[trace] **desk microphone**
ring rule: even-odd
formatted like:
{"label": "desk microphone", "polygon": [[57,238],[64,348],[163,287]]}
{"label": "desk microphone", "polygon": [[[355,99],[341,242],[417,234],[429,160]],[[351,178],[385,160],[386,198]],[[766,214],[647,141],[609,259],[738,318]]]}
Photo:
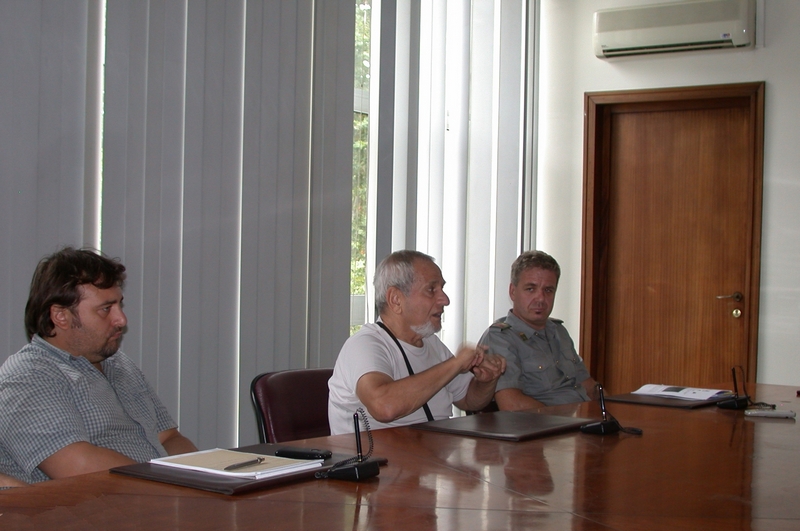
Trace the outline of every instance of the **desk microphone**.
{"label": "desk microphone", "polygon": [[580,431],[584,433],[590,434],[607,435],[617,433],[621,431],[625,433],[641,435],[643,430],[636,428],[622,427],[616,419],[608,413],[606,408],[603,389],[602,385],[598,383],[596,387],[598,392],[600,409],[601,409],[602,420],[598,422],[588,424],[580,426]]}
{"label": "desk microphone", "polygon": [[[358,481],[370,478],[378,475],[380,471],[378,461],[369,459],[372,453],[373,447],[373,443],[372,436],[366,416],[360,407],[357,412],[353,414],[354,428],[356,441],[357,455],[353,458],[337,463],[328,470],[322,477],[354,481]],[[370,444],[368,452],[366,456],[363,455],[362,448],[359,417],[359,413],[363,414],[366,429]]]}
{"label": "desk microphone", "polygon": [[731,368],[732,373],[734,390],[734,397],[717,402],[717,407],[724,409],[741,410],[747,408],[750,402],[750,399],[746,391],[745,383],[743,381],[744,396],[740,397],[738,391],[738,387],[736,373],[736,368],[735,366]]}

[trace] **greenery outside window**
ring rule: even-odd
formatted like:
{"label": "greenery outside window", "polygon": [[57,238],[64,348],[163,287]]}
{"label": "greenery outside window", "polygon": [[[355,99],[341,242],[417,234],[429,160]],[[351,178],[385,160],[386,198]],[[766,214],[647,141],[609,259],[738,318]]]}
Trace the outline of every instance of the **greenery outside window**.
{"label": "greenery outside window", "polygon": [[369,124],[370,52],[371,0],[359,0],[355,6],[355,44],[353,148],[352,217],[351,222],[350,333],[355,333],[366,320],[366,260],[368,182]]}

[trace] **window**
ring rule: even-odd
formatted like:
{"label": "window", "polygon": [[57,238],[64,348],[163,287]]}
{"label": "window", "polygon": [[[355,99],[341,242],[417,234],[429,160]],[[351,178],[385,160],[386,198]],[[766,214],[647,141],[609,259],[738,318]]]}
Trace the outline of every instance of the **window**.
{"label": "window", "polygon": [[[532,78],[528,45],[532,16],[525,1],[422,2],[373,0],[356,4],[356,99],[354,129],[353,233],[351,263],[351,325],[362,322],[365,309],[371,322],[374,301],[370,280],[376,263],[393,250],[412,248],[432,255],[443,271],[451,304],[446,311],[441,337],[452,350],[465,340],[476,341],[488,325],[507,310],[508,269],[522,248],[530,245],[522,239],[532,231],[523,225],[531,172],[526,169],[530,106],[526,103],[527,87]],[[366,162],[367,188],[360,173],[362,161]],[[366,88],[372,99],[357,96]],[[366,43],[371,18],[371,47]],[[366,193],[366,218],[362,209]]]}
{"label": "window", "polygon": [[367,319],[366,298],[367,278],[366,274],[367,252],[367,223],[369,143],[370,50],[371,42],[371,20],[372,12],[370,0],[361,0],[356,3],[354,85],[353,151],[352,215],[351,222],[351,266],[350,333],[355,333]]}

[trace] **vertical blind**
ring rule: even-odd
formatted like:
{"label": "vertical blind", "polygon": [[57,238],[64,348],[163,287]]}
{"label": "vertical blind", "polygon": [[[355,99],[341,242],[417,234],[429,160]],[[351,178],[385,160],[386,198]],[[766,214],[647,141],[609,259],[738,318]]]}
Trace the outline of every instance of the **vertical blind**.
{"label": "vertical blind", "polygon": [[184,2],[108,0],[107,33],[102,244],[105,252],[122,258],[130,270],[125,301],[130,323],[124,349],[140,354],[143,369],[181,425],[181,430],[201,447],[255,443],[256,431],[249,396],[249,382],[260,372],[311,366],[331,366],[348,330],[349,278],[350,190],[352,150],[354,6],[348,3],[217,0]]}
{"label": "vertical blind", "polygon": [[50,2],[42,0],[9,0],[0,3],[0,190],[0,362],[26,344],[23,316],[30,280],[39,259],[65,245],[97,246],[98,144],[96,133],[98,120],[97,77],[90,74],[99,68],[99,47],[90,45],[87,40],[98,35],[98,1]]}
{"label": "vertical blind", "polygon": [[[445,312],[442,338],[452,350],[465,340],[475,342],[494,319],[506,313],[510,304],[507,289],[511,264],[522,249],[532,247],[530,227],[523,226],[522,220],[529,216],[534,201],[524,184],[531,182],[530,166],[525,162],[532,150],[528,123],[533,114],[528,96],[532,81],[534,23],[533,2],[480,0],[469,2],[409,2],[381,1],[381,22],[388,17],[391,23],[381,24],[380,65],[380,82],[378,116],[371,117],[375,138],[371,182],[376,188],[378,208],[374,212],[375,239],[370,241],[376,261],[392,250],[410,246],[434,256],[442,269],[451,303]],[[373,309],[374,293],[370,293],[369,309]]]}

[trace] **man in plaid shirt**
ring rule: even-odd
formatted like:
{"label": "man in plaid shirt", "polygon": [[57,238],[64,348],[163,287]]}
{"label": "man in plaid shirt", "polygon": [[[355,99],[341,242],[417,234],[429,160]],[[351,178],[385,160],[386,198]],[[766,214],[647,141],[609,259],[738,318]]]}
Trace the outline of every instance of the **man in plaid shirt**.
{"label": "man in plaid shirt", "polygon": [[3,474],[30,483],[91,472],[196,450],[194,444],[180,433],[168,412],[133,361],[119,350],[127,322],[122,306],[125,266],[94,251],[66,248],[40,261],[33,278],[25,314],[26,331],[30,342],[0,367],[0,486]]}

